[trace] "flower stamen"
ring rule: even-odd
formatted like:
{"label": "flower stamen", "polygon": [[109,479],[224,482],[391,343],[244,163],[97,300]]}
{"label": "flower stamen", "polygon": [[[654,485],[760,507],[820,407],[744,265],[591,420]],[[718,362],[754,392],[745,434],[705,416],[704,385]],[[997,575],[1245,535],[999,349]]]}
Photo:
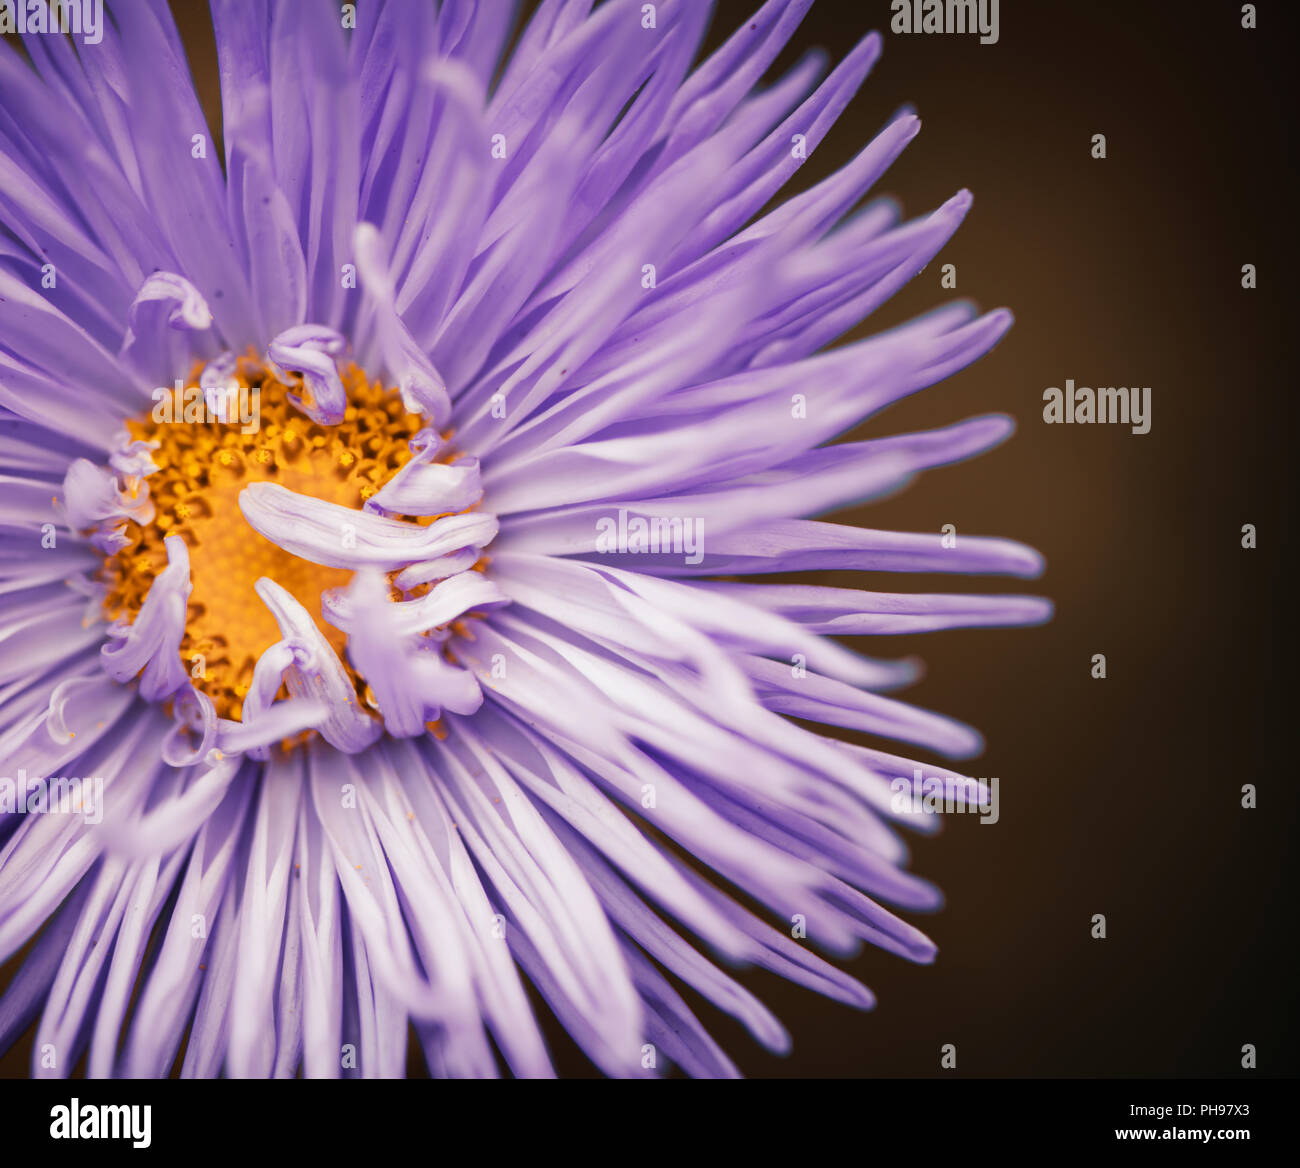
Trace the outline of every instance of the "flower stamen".
{"label": "flower stamen", "polygon": [[322,425],[305,416],[289,399],[305,392],[298,384],[286,384],[268,364],[251,355],[237,360],[234,377],[241,393],[256,403],[257,426],[242,426],[232,412],[225,419],[208,417],[208,410],[187,412],[204,366],[192,370],[189,390],[176,389],[147,418],[126,423],[131,438],[149,444],[157,471],[148,477],[150,497],[156,509],[153,522],[126,524],[127,544],[107,559],[101,577],[107,586],[104,607],[109,618],[134,620],[155,578],[168,565],[164,537],[179,534],[189,550],[192,584],[181,654],[194,686],[211,698],[219,717],[238,720],[259,657],[282,636],[276,621],[253,588],[258,578],[269,577],[300,599],[347,670],[360,698],[365,685],[347,665],[345,633],[321,618],[320,595],[327,589],[347,586],[352,572],[300,559],[252,529],[240,512],[239,493],[252,482],[271,482],[323,501],[359,509],[413,456],[409,442],[427,423],[421,417],[407,413],[397,392],[369,379],[355,362],[339,370],[349,403],[339,426]]}

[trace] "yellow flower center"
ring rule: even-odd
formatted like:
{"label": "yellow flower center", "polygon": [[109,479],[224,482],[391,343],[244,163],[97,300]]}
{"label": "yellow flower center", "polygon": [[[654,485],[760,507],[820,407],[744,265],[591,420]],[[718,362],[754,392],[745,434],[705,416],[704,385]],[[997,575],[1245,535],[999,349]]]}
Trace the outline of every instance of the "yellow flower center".
{"label": "yellow flower center", "polygon": [[[235,378],[250,403],[255,392],[260,426],[242,426],[237,401],[229,401],[224,418],[210,410],[196,388],[201,366],[192,371],[189,390],[171,391],[170,410],[156,407],[148,419],[127,422],[131,438],[159,444],[150,455],[158,470],[146,479],[157,514],[147,526],[127,523],[128,545],[106,560],[102,578],[108,587],[104,608],[110,619],[135,617],[154,579],[167,565],[164,537],[179,534],[188,548],[192,588],[181,652],[195,687],[211,698],[220,717],[239,720],[258,657],[282,637],[275,620],[253,590],[256,580],[265,575],[289,591],[310,614],[347,669],[344,634],[321,618],[320,594],[326,589],[347,585],[352,573],[298,558],[260,535],[244,519],[237,501],[242,488],[253,482],[276,482],[294,492],[357,509],[412,457],[408,441],[427,423],[406,411],[397,392],[368,379],[355,363],[340,372],[349,402],[342,422],[335,427],[316,424],[288,403],[289,392],[303,396],[303,386],[287,386],[255,357],[238,361]],[[365,697],[365,684],[350,671],[360,700]]]}

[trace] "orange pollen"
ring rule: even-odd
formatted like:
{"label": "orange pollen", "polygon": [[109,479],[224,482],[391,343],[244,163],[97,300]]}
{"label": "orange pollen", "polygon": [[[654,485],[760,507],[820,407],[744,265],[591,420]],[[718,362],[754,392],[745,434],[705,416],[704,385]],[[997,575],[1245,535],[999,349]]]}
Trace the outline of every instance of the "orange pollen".
{"label": "orange pollen", "polygon": [[158,470],[146,479],[156,517],[146,526],[128,523],[124,532],[130,542],[105,562],[101,578],[108,586],[104,604],[108,618],[134,620],[155,577],[167,566],[164,537],[179,534],[188,547],[192,588],[180,653],[195,686],[211,699],[219,716],[239,720],[258,657],[282,637],[276,622],[253,589],[263,575],[284,587],[305,607],[352,677],[362,709],[367,688],[346,663],[346,635],[322,618],[320,596],[327,589],[346,586],[352,573],[300,559],[261,536],[244,520],[237,497],[250,482],[269,481],[313,498],[358,509],[413,456],[408,442],[427,422],[405,411],[398,393],[367,377],[354,362],[340,372],[349,402],[341,424],[320,426],[289,403],[289,392],[301,395],[302,385],[285,385],[255,356],[237,362],[236,381],[256,403],[260,424],[245,434],[236,407],[228,407],[225,419],[213,418],[197,388],[201,364],[191,372],[189,391],[172,391],[169,412],[158,402],[149,418],[126,423],[131,438],[158,444],[150,455]]}

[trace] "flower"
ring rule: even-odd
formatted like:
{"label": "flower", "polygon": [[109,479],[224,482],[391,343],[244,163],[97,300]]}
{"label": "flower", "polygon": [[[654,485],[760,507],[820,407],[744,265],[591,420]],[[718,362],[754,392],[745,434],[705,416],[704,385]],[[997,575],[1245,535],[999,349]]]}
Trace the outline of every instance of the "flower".
{"label": "flower", "polygon": [[[119,5],[97,45],[29,32],[30,63],[1,51],[0,457],[5,472],[0,535],[0,960],[35,940],[0,1004],[0,1047],[38,1018],[33,1073],[148,1076],[401,1075],[412,1025],[434,1074],[546,1076],[552,1068],[525,986],[530,984],[597,1067],[611,1075],[735,1073],[678,992],[683,984],[738,1018],[765,1048],[786,1049],[782,1025],[715,962],[758,965],[848,1004],[871,1006],[870,992],[815,952],[850,953],[864,940],[915,962],[932,960],[934,945],[893,911],[935,908],[939,892],[907,871],[897,824],[927,827],[890,781],[922,765],[811,730],[820,723],[963,758],[981,746],[972,729],[880,694],[912,677],[910,664],[866,660],[831,637],[1042,622],[1050,606],[1035,597],[918,595],[762,582],[771,573],[831,569],[1038,574],[1037,553],[1001,539],[867,531],[807,518],[896,489],[919,470],[972,456],[1007,438],[1012,422],[996,414],[918,434],[827,444],[888,405],[959,370],[998,342],[1011,318],[957,304],[865,341],[827,348],[934,258],[971,206],[967,192],[909,224],[885,201],[852,209],[920,128],[900,115],[833,177],[763,213],[862,82],[881,46],[868,35],[824,79],[816,57],[756,91],[808,2],[773,0],[694,70],[707,5],[542,2],[505,62],[510,4],[347,5],[213,1],[226,149],[217,158],[163,0]],[[966,800],[983,797],[979,782],[928,766]]]}

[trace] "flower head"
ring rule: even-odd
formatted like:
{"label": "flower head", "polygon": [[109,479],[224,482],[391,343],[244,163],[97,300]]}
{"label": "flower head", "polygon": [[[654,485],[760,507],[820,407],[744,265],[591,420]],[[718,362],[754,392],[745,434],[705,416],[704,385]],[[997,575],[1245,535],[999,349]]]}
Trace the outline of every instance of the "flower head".
{"label": "flower head", "polygon": [[[882,694],[912,677],[911,665],[860,658],[832,637],[1043,621],[1049,606],[1033,597],[919,595],[764,582],[772,574],[821,569],[1038,574],[1037,553],[1005,540],[863,530],[808,518],[897,489],[917,472],[986,451],[1012,430],[995,414],[929,432],[830,444],[841,433],[978,358],[1002,337],[1011,316],[955,304],[869,340],[828,348],[934,258],[971,206],[967,192],[908,224],[887,201],[857,204],[920,128],[899,115],[839,173],[764,213],[862,82],[881,46],[868,35],[822,81],[817,58],[756,89],[808,2],[774,0],[698,66],[706,4],[542,2],[507,57],[513,6],[498,2],[345,6],[212,0],[223,95],[224,158],[217,158],[163,0],[119,5],[99,44],[29,33],[26,60],[0,46],[0,465],[0,774],[0,960],[36,940],[0,1003],[0,1047],[38,1018],[34,1072],[149,1075],[275,1075],[402,1074],[411,1025],[434,1073],[546,1075],[552,1068],[525,986],[530,983],[595,1064],[609,1074],[734,1072],[677,990],[685,984],[736,1017],[770,1050],[789,1041],[777,1019],[713,961],[757,965],[858,1007],[872,996],[812,948],[848,953],[864,940],[913,961],[930,961],[934,945],[894,911],[935,908],[938,891],[907,871],[897,823],[929,824],[895,799],[892,779],[920,766],[888,750],[820,735],[816,723],[961,758],[980,748],[974,730]],[[929,766],[971,800],[981,784]]]}

